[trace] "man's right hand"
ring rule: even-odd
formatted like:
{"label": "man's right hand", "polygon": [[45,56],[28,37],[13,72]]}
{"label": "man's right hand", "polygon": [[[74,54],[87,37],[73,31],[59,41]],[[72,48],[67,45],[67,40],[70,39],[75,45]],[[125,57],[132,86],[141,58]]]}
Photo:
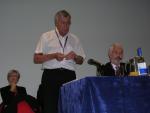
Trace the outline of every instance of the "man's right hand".
{"label": "man's right hand", "polygon": [[37,53],[39,54],[34,54],[34,63],[39,64],[43,63],[50,60],[56,59],[58,61],[62,61],[64,58],[65,57],[64,54],[60,53],[55,53],[49,54]]}

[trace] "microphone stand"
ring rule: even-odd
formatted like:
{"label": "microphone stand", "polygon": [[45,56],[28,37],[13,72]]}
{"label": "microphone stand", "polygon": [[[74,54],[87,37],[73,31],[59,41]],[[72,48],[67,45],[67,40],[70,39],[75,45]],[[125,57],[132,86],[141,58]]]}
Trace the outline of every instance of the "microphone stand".
{"label": "microphone stand", "polygon": [[97,66],[96,69],[96,76],[101,76],[102,74],[101,75],[101,70],[100,66]]}
{"label": "microphone stand", "polygon": [[88,62],[88,64],[95,66],[96,66],[96,76],[101,76],[103,73],[103,68],[102,70],[103,66],[100,62],[97,62],[97,61],[93,59],[89,59]]}

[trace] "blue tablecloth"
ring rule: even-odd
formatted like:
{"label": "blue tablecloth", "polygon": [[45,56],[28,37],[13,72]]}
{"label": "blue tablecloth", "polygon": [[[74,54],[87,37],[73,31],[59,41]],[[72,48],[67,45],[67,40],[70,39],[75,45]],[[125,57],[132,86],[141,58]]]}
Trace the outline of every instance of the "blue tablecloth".
{"label": "blue tablecloth", "polygon": [[136,77],[88,77],[68,83],[61,87],[60,93],[59,104],[59,113],[150,113],[150,77],[148,76],[140,76]]}

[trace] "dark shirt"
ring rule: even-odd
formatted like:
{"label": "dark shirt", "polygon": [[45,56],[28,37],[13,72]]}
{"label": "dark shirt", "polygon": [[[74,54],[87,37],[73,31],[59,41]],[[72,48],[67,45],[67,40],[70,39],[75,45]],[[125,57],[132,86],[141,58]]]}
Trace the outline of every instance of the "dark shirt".
{"label": "dark shirt", "polygon": [[10,90],[10,86],[8,86],[1,88],[0,91],[3,102],[4,107],[3,109],[3,113],[17,113],[17,107],[18,103],[25,101],[32,109],[34,113],[40,113],[40,108],[37,102],[36,98],[33,97],[29,95],[27,95],[26,89],[24,87],[18,86],[17,87],[17,93],[11,92]]}
{"label": "dark shirt", "polygon": [[10,86],[6,86],[0,89],[2,99],[4,104],[6,105],[10,103],[15,100],[16,102],[16,98],[19,102],[19,100],[27,95],[26,89],[24,87],[18,86],[17,87],[17,93],[11,92],[10,90]]}
{"label": "dark shirt", "polygon": [[[107,63],[104,65],[103,64],[102,71],[102,76],[115,76],[115,70],[113,68],[112,64],[109,62]],[[120,73],[122,76],[127,76],[129,74],[128,69],[125,63],[120,63],[120,69],[119,67]]]}
{"label": "dark shirt", "polygon": [[10,90],[10,86],[4,86],[6,87],[2,87],[0,90],[1,96],[3,101],[2,101],[4,105],[4,113],[17,113],[17,103],[24,99],[25,96],[27,96],[26,89],[24,87],[18,86],[17,87],[17,93],[11,92]]}

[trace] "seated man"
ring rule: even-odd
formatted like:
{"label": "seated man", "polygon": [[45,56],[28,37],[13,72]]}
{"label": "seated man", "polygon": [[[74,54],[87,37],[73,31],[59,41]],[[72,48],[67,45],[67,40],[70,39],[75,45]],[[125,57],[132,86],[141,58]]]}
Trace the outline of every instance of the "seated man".
{"label": "seated man", "polygon": [[102,71],[103,69],[102,75],[107,76],[123,76],[128,75],[128,72],[126,66],[127,68],[126,64],[121,62],[123,58],[123,49],[122,45],[118,43],[114,43],[109,49],[108,54],[110,62],[109,62],[104,65]]}

